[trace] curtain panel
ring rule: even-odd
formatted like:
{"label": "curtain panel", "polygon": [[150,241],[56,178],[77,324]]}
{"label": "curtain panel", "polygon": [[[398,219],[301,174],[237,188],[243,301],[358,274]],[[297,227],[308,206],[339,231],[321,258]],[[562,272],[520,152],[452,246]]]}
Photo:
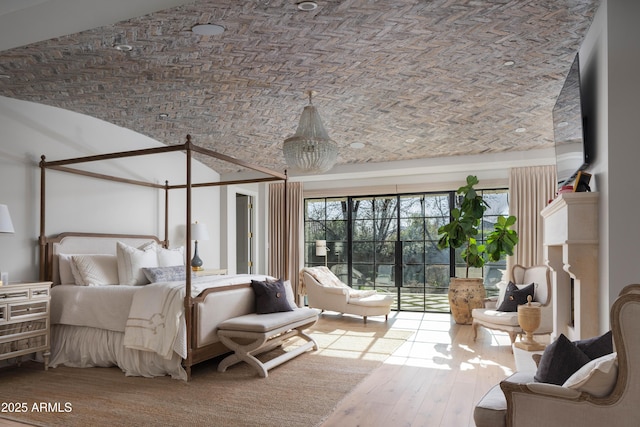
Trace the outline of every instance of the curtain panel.
{"label": "curtain panel", "polygon": [[514,229],[518,232],[519,242],[515,248],[513,257],[509,257],[507,266],[509,272],[513,264],[519,264],[526,267],[545,264],[543,242],[543,223],[540,212],[556,194],[557,184],[556,165],[551,165],[515,168],[510,169],[509,188],[511,197],[510,204],[510,214],[516,216],[517,220]]}
{"label": "curtain panel", "polygon": [[301,295],[301,287],[299,281],[299,273],[303,263],[302,249],[303,239],[304,211],[303,186],[301,182],[287,182],[286,187],[287,191],[285,208],[285,183],[269,184],[269,275],[290,280],[295,295]]}

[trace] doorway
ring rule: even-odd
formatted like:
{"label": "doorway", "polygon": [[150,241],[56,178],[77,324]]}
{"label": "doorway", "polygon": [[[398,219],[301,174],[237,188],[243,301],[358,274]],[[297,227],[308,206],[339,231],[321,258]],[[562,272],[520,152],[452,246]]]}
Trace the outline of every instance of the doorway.
{"label": "doorway", "polygon": [[249,274],[253,273],[253,255],[254,251],[253,246],[254,237],[253,228],[253,200],[252,196],[236,193],[236,270],[237,274]]}

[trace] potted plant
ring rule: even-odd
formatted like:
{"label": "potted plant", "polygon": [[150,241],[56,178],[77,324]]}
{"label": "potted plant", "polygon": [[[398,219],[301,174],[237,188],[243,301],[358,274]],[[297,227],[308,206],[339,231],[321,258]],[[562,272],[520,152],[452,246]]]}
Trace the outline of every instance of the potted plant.
{"label": "potted plant", "polygon": [[486,245],[478,244],[477,237],[480,232],[480,223],[488,206],[486,202],[476,191],[474,187],[479,182],[476,176],[469,175],[466,180],[466,184],[457,190],[457,194],[461,197],[460,206],[451,210],[451,221],[438,229],[439,236],[438,249],[455,248],[463,248],[461,255],[466,264],[466,278],[451,277],[448,296],[452,314],[457,324],[471,324],[471,311],[475,308],[483,308],[486,295],[482,278],[469,278],[469,268],[482,268],[487,260],[494,262],[499,261],[504,254],[513,255],[513,250],[518,241],[517,232],[509,228],[517,222],[514,216],[505,217],[499,216],[493,230],[487,235]]}

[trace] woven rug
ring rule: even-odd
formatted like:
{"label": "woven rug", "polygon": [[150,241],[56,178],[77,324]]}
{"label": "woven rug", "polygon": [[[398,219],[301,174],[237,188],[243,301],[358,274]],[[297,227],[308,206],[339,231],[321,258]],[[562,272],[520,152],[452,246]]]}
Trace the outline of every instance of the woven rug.
{"label": "woven rug", "polygon": [[[167,377],[148,378],[127,377],[117,368],[89,368],[85,369],[61,367],[44,371],[41,364],[31,362],[0,371],[0,403],[5,408],[24,408],[25,412],[0,413],[1,418],[42,426],[96,426],[107,425],[130,426],[173,426],[196,425],[221,426],[318,426],[349,392],[408,338],[412,332],[388,329],[371,323],[346,330],[332,327],[331,321],[321,319],[310,332],[319,345],[319,350],[306,353],[271,370],[267,378],[260,378],[254,370],[244,363],[237,364],[221,374],[216,369],[219,358],[193,366],[191,379],[189,383]],[[293,341],[283,349],[274,350],[261,357],[268,359],[276,352],[286,350],[300,343]]]}

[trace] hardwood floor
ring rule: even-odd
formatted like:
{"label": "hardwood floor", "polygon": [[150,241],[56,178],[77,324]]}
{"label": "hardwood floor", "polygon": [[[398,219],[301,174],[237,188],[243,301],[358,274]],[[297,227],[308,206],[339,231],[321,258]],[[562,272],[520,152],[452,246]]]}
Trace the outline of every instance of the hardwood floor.
{"label": "hardwood floor", "polygon": [[[515,363],[507,334],[480,328],[476,343],[470,325],[456,325],[448,314],[428,313],[392,312],[387,323],[380,317],[370,317],[364,329],[392,328],[416,332],[381,366],[375,370],[344,399],[321,427],[400,427],[404,426],[427,427],[454,427],[475,426],[473,419],[473,409],[482,396],[493,386],[513,372]],[[325,312],[320,322],[331,322],[338,328],[363,327],[362,318]],[[0,427],[17,427],[29,425],[13,422],[0,418]]]}
{"label": "hardwood floor", "polygon": [[[474,406],[490,388],[513,372],[515,363],[511,352],[508,334],[480,328],[476,342],[473,341],[473,333],[471,325],[456,325],[449,314],[394,312],[390,315],[387,327],[415,331],[414,335],[385,362],[353,390],[338,406],[321,427],[394,426],[447,427],[474,426],[473,413]],[[343,316],[323,314],[332,317],[344,327],[359,319]],[[385,327],[377,318],[369,318],[368,328]]]}

